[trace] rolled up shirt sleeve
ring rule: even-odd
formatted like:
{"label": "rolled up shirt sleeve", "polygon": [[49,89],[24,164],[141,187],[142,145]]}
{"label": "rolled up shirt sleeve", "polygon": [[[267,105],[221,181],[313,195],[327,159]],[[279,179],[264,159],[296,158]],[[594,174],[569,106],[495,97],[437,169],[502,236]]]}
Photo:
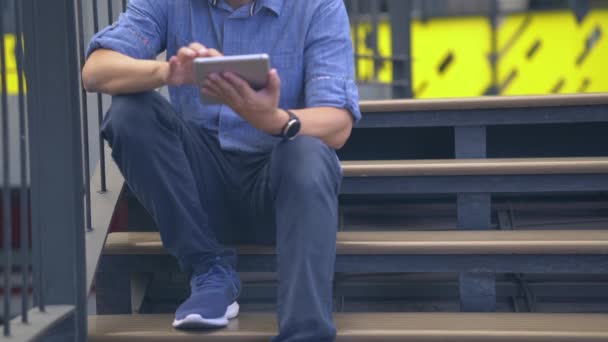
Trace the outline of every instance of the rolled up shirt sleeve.
{"label": "rolled up shirt sleeve", "polygon": [[96,49],[109,49],[137,59],[153,59],[166,48],[167,14],[167,0],[131,0],[128,4],[127,10],[119,17],[118,21],[102,30],[93,36],[87,50],[86,55],[87,59]]}
{"label": "rolled up shirt sleeve", "polygon": [[305,53],[305,74],[306,80],[305,91],[306,107],[333,107],[347,110],[352,114],[354,122],[360,121],[361,117],[359,102],[358,90],[354,80],[354,55],[350,32],[350,26],[348,16],[342,0],[327,0],[321,2],[316,10],[307,34]]}

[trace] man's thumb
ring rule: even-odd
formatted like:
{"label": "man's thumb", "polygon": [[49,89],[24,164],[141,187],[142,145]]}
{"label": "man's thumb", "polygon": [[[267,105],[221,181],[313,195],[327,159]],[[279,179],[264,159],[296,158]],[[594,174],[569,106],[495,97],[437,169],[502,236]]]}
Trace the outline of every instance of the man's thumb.
{"label": "man's thumb", "polygon": [[276,91],[280,91],[281,83],[281,82],[280,78],[276,69],[272,69],[269,73],[269,78],[267,87],[269,91],[275,92]]}

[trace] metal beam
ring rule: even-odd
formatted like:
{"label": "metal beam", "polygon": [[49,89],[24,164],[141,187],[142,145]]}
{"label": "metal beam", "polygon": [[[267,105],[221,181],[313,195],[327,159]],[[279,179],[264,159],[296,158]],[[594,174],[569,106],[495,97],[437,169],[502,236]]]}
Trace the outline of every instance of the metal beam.
{"label": "metal beam", "polygon": [[117,272],[113,271],[109,272],[99,271],[96,278],[96,306],[97,314],[101,315],[112,314],[132,314],[132,295],[131,276],[139,272]]}
{"label": "metal beam", "polygon": [[608,191],[608,175],[599,174],[593,175],[589,174],[571,175],[516,175],[494,176],[448,176],[426,177],[422,176],[406,177],[362,177],[358,178],[350,177],[344,178],[341,190],[341,195],[353,195],[422,194],[481,193],[485,192],[492,193],[531,193],[604,191]]}
{"label": "metal beam", "polygon": [[[459,295],[459,283],[453,279],[431,280],[404,280],[400,282],[393,281],[373,280],[367,281],[335,281],[334,294],[339,297],[373,299],[399,299],[426,300],[457,299]],[[564,301],[582,301],[591,298],[606,304],[606,290],[608,286],[607,282],[584,282],[550,281],[552,282],[528,283],[529,287],[538,298],[560,299]],[[166,284],[155,283],[147,292],[150,301],[162,303],[182,301],[188,297],[190,293],[189,281],[185,280],[183,282]],[[276,281],[262,284],[250,283],[244,281],[240,301],[275,299],[278,291]],[[524,297],[525,293],[516,281],[497,281],[496,288],[496,296],[502,300],[512,297]]]}
{"label": "metal beam", "polygon": [[[464,272],[459,275],[460,302],[462,311],[471,312],[490,312],[496,310],[496,292],[495,275],[490,271],[477,269],[471,272]],[[491,193],[486,191],[457,193],[457,213],[458,229],[465,230],[491,230]],[[486,126],[457,126],[455,130],[455,157],[458,159],[487,158],[486,143]]]}
{"label": "metal beam", "polygon": [[412,60],[411,53],[411,24],[412,0],[389,0],[388,5],[391,25],[393,57],[393,79],[396,83],[393,87],[393,98],[410,98],[413,96],[412,87],[412,69],[411,64]]}
{"label": "metal beam", "polygon": [[[538,273],[597,274],[608,273],[608,255],[546,255],[538,254],[522,255],[499,255],[350,255],[338,255],[336,261],[336,272],[361,273],[389,273],[412,272],[441,273],[468,272],[481,269],[497,273]],[[177,261],[169,255],[104,255],[100,262],[98,272],[118,273],[174,271],[178,269]],[[276,272],[276,257],[272,255],[240,255],[238,268],[240,272]]]}
{"label": "metal beam", "polygon": [[506,108],[502,109],[450,110],[391,112],[384,112],[364,113],[362,120],[357,124],[356,128],[386,128],[409,127],[443,127],[466,126],[510,125],[531,124],[583,123],[588,122],[608,122],[608,105],[591,105],[585,106],[540,107],[534,108]]}

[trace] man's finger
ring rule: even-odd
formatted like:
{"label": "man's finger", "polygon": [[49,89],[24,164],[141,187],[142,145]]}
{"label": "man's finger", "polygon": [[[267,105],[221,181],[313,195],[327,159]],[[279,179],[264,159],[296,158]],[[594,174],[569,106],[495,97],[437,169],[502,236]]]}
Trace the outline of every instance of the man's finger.
{"label": "man's finger", "polygon": [[169,60],[169,66],[170,74],[172,74],[176,71],[178,66],[179,66],[179,61],[177,57],[176,56],[172,56]]}
{"label": "man's finger", "polygon": [[202,93],[206,95],[214,97],[220,99],[220,95],[214,90],[208,87],[203,87],[201,90]]}
{"label": "man's finger", "polygon": [[230,101],[235,102],[239,101],[240,97],[237,92],[231,84],[218,74],[214,74],[209,77],[211,82],[214,83],[215,87],[219,88],[219,90],[224,98],[230,99]]}
{"label": "man's finger", "polygon": [[212,75],[210,75],[207,80],[205,80],[203,84],[203,88],[205,88],[209,90],[214,93],[214,96],[220,99],[224,102],[226,94],[224,90],[220,87],[219,83],[214,80],[216,78]]}
{"label": "man's finger", "polygon": [[221,92],[220,88],[214,82],[209,79],[208,79],[203,82],[203,88],[206,88],[215,92],[216,93],[217,93]]}
{"label": "man's finger", "polygon": [[200,56],[203,57],[221,57],[224,55],[217,50],[212,48],[210,48],[205,50],[207,51]]}
{"label": "man's finger", "polygon": [[197,55],[197,53],[193,50],[188,47],[183,47],[178,50],[177,56],[180,62],[184,63],[183,62],[194,59]]}
{"label": "man's finger", "polygon": [[198,56],[203,57],[207,52],[207,48],[203,45],[199,43],[195,42],[189,45],[189,48],[196,52]]}
{"label": "man's finger", "polygon": [[224,77],[238,93],[241,97],[248,98],[254,96],[254,92],[248,83],[241,78],[234,74],[229,72],[223,74]]}
{"label": "man's finger", "polygon": [[280,92],[281,85],[281,81],[277,71],[276,69],[272,69],[269,73],[269,77],[268,84],[266,88],[270,93]]}
{"label": "man's finger", "polygon": [[212,82],[205,82],[201,90],[202,93],[210,96],[214,97],[222,102],[226,103],[226,100],[222,91]]}
{"label": "man's finger", "polygon": [[170,70],[174,72],[179,64],[179,60],[176,56],[172,56],[169,60]]}

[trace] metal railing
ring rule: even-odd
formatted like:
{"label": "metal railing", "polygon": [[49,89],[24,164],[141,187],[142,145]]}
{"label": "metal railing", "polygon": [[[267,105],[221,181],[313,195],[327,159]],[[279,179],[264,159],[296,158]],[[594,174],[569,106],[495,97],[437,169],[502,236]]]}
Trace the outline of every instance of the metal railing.
{"label": "metal railing", "polygon": [[[81,86],[80,71],[84,62],[84,52],[89,37],[102,26],[111,23],[126,6],[126,0],[108,1],[102,10],[98,1],[62,0],[48,2],[33,0],[0,0],[0,111],[0,137],[2,160],[1,173],[2,223],[2,308],[3,337],[23,341],[46,337],[57,337],[61,340],[86,341],[87,294],[92,282],[97,262],[123,181],[115,167],[106,163],[107,151],[98,130],[109,100],[100,94],[87,94]],[[18,215],[12,216],[13,205],[19,207]],[[92,97],[96,98],[95,108],[89,108]],[[13,293],[19,291],[19,304]],[[94,173],[91,168],[97,163]]]}
{"label": "metal railing", "polygon": [[[9,117],[9,107],[7,72],[7,48],[5,38],[7,29],[11,27],[15,37],[21,37],[23,29],[21,18],[21,3],[17,1],[10,3],[3,2],[0,18],[0,75],[2,124],[2,198],[3,276],[3,333],[5,337],[11,334],[12,282],[14,265],[13,258],[13,244],[13,221],[11,204],[13,188],[10,164],[11,159],[10,136],[10,125],[14,117]],[[18,114],[18,156],[19,164],[18,193],[20,210],[19,215],[19,226],[20,242],[19,246],[20,258],[19,270],[21,275],[21,284],[20,288],[21,300],[21,318],[24,323],[28,322],[28,312],[30,304],[29,291],[30,265],[29,240],[29,216],[27,211],[29,207],[27,148],[27,135],[25,105],[25,84],[23,76],[23,64],[24,56],[22,40],[15,39],[14,55],[16,64],[17,102],[16,109],[14,105],[10,106]],[[5,20],[10,12],[13,16],[12,23]],[[42,300],[39,305],[40,310],[44,310],[44,305]]]}

